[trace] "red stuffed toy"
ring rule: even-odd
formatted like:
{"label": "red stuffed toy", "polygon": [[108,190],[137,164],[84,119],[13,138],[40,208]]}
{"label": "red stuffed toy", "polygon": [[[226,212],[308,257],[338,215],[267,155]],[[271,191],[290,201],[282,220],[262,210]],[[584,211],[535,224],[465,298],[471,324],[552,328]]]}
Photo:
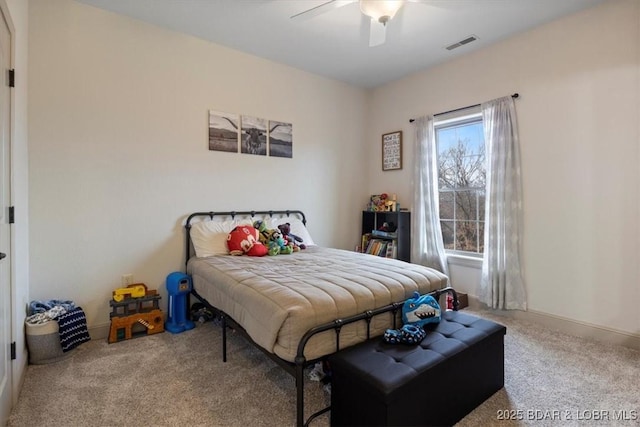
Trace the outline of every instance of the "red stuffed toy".
{"label": "red stuffed toy", "polygon": [[227,244],[230,254],[233,255],[263,256],[267,254],[268,250],[266,246],[259,241],[259,234],[258,230],[251,226],[236,226],[229,234],[227,238]]}

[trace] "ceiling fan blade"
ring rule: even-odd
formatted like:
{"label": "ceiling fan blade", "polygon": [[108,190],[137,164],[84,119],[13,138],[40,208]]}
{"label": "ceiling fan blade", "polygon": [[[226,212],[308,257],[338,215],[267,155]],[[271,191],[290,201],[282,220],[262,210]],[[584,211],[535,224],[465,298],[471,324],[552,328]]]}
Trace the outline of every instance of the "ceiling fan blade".
{"label": "ceiling fan blade", "polygon": [[306,20],[321,15],[330,11],[347,5],[356,1],[357,0],[330,0],[326,2],[319,5],[296,14],[290,17],[290,19],[297,20]]}
{"label": "ceiling fan blade", "polygon": [[373,47],[384,44],[386,40],[386,25],[383,24],[371,18],[370,23],[370,28],[369,47]]}
{"label": "ceiling fan blade", "polygon": [[407,2],[412,3],[416,3],[423,4],[439,8],[446,9],[455,10],[460,9],[467,8],[471,6],[477,5],[477,0],[414,0],[406,0]]}

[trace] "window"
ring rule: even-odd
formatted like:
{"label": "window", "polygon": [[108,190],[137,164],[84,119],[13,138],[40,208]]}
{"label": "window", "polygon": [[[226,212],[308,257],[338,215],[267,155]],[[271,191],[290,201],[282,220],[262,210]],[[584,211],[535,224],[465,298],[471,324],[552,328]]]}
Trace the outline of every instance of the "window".
{"label": "window", "polygon": [[477,111],[471,112],[467,109],[463,115],[435,120],[435,131],[438,156],[438,171],[440,219],[445,250],[459,252],[468,255],[482,255],[484,248],[484,220],[486,175],[484,133],[481,113]]}

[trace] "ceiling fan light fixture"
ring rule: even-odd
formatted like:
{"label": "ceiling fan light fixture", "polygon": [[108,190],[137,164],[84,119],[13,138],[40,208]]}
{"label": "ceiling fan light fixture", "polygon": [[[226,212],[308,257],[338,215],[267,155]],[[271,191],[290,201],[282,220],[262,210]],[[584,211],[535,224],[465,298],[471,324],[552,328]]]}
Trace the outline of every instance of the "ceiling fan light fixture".
{"label": "ceiling fan light fixture", "polygon": [[360,8],[362,13],[383,24],[384,24],[393,18],[398,11],[404,4],[404,0],[360,0],[359,2]]}

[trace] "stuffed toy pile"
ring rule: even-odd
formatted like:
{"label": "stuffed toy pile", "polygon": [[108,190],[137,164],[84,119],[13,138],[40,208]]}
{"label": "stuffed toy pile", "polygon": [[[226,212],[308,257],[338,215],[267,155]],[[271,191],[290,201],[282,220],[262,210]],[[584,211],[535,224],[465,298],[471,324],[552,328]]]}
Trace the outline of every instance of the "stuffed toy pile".
{"label": "stuffed toy pile", "polygon": [[227,243],[229,254],[234,255],[262,256],[269,255],[290,254],[306,248],[303,242],[303,239],[291,233],[289,223],[279,225],[277,229],[268,229],[264,221],[254,221],[253,226],[249,225],[239,226],[235,227],[227,236]]}
{"label": "stuffed toy pile", "polygon": [[268,229],[266,225],[263,221],[255,221],[253,224],[254,228],[258,230],[260,240],[268,249],[268,255],[289,254],[293,253],[293,247],[289,246],[278,229]]}

